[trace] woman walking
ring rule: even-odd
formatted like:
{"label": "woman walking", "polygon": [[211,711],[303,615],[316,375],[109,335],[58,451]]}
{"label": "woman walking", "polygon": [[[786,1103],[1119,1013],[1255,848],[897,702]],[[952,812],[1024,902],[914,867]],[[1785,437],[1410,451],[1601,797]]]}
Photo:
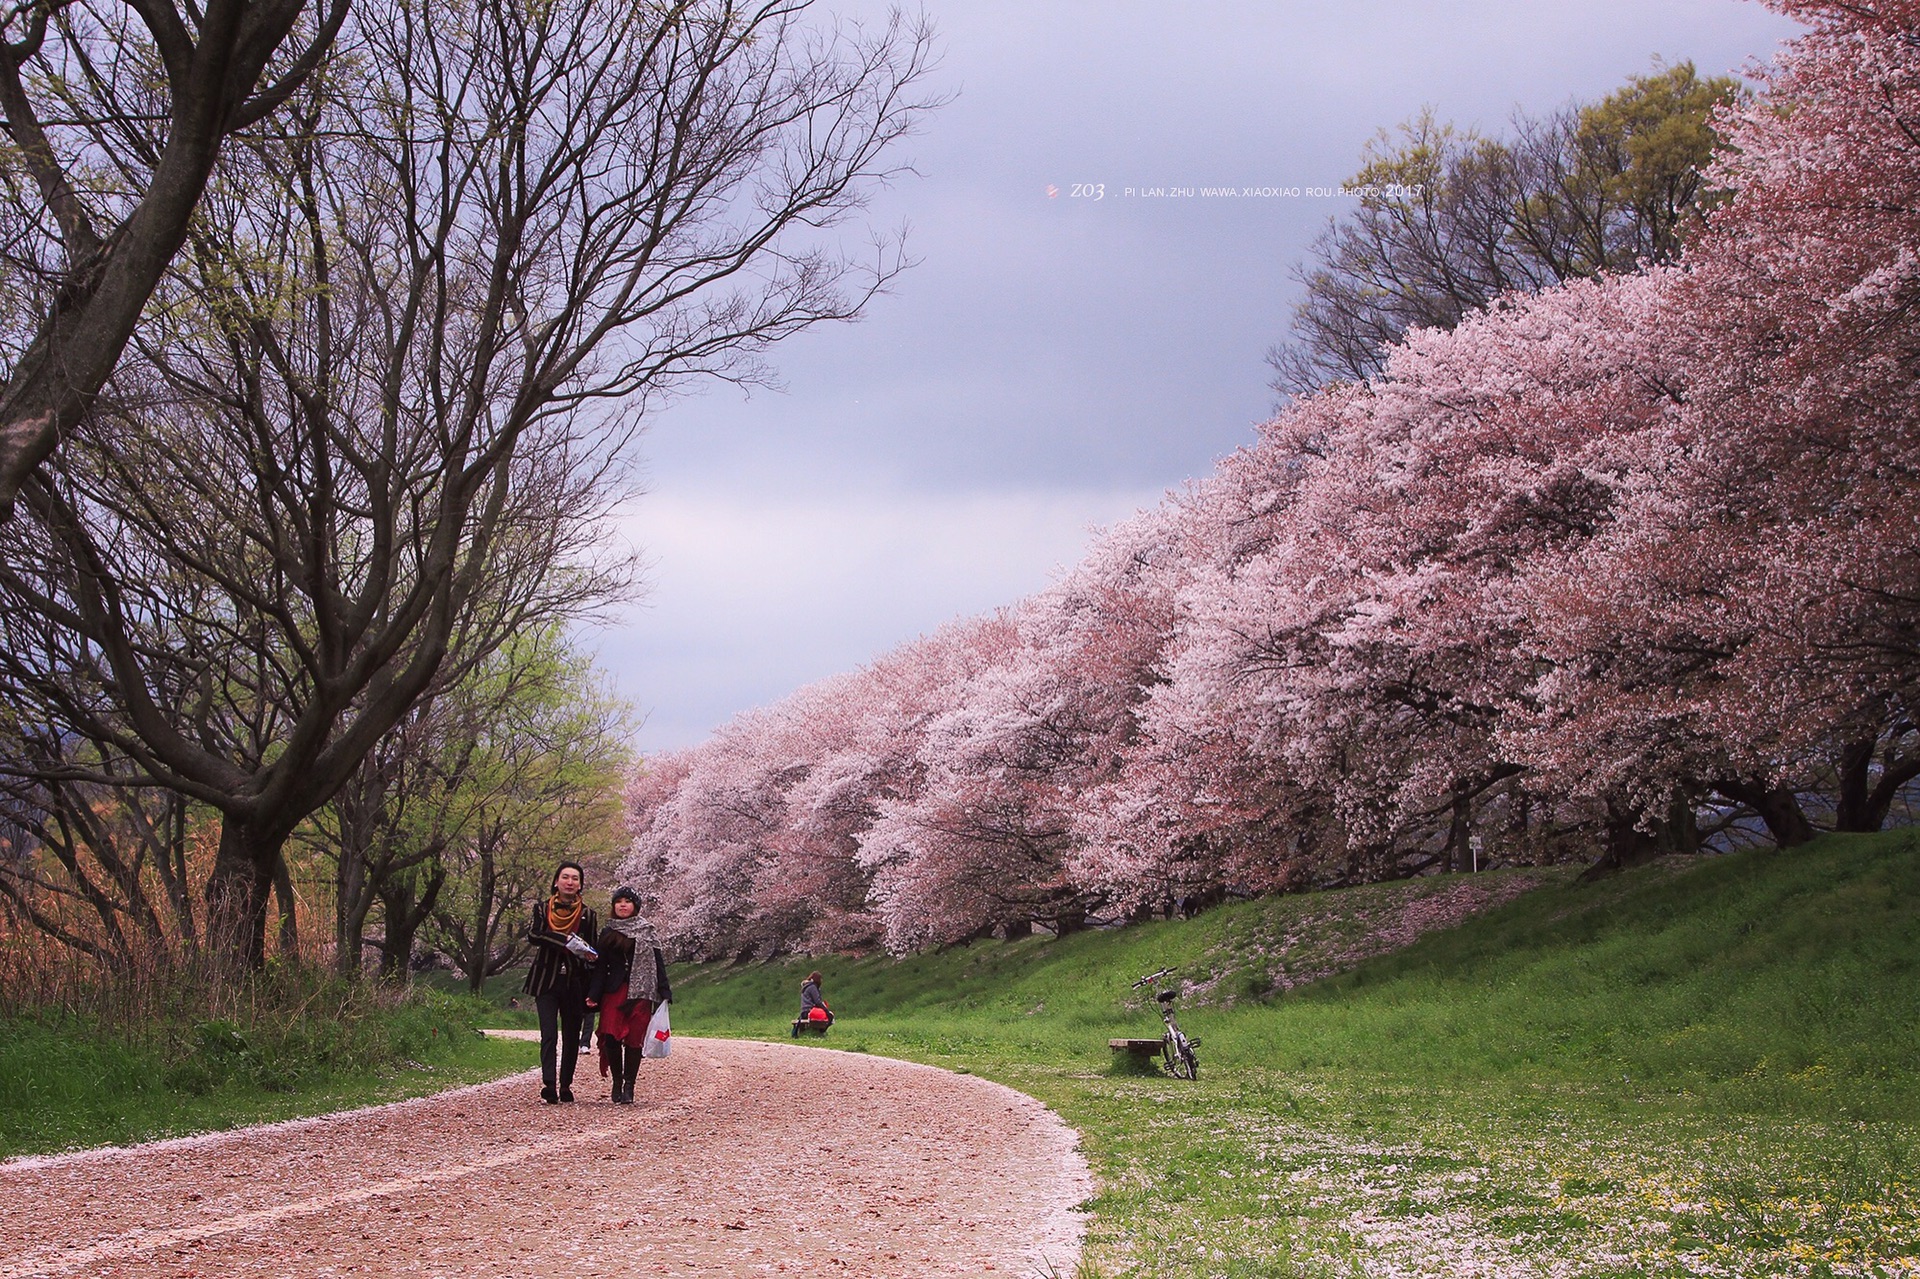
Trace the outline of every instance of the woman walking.
{"label": "woman walking", "polygon": [[621,887],[612,896],[610,921],[599,937],[599,954],[586,1002],[588,1007],[598,1007],[602,1075],[611,1077],[611,1100],[617,1104],[631,1104],[649,1023],[656,1008],[672,999],[662,952],[653,925],[639,914],[638,896],[631,888]]}
{"label": "woman walking", "polygon": [[542,1099],[549,1104],[574,1101],[571,1085],[575,1071],[592,961],[598,957],[588,940],[598,933],[597,915],[583,903],[584,871],[577,862],[563,861],[555,872],[551,897],[533,905],[526,938],[534,944],[534,955],[522,991],[535,997],[541,1035]]}

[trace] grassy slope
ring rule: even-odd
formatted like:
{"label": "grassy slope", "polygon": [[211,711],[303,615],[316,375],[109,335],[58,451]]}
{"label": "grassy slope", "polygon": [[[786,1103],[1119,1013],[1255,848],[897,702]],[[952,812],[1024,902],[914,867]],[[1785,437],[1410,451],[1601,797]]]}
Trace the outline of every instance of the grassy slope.
{"label": "grassy slope", "polygon": [[[1090,1233],[1089,1273],[1157,1275],[1540,1274],[1545,1275],[1920,1274],[1920,1077],[1913,1054],[1920,1037],[1920,842],[1903,831],[1875,837],[1829,837],[1808,848],[1656,865],[1591,886],[1556,877],[1525,896],[1335,977],[1283,991],[1293,976],[1326,970],[1422,913],[1404,894],[1435,892],[1436,881],[1236,905],[1197,918],[1061,939],[1037,938],[906,958],[825,961],[827,994],[840,1016],[831,1043],[977,1071],[1041,1096],[1079,1130],[1102,1185]],[[677,974],[678,1029],[695,1034],[780,1035],[807,962]],[[1191,985],[1181,1024],[1204,1041],[1199,1084],[1112,1073],[1105,1038],[1155,1032],[1151,1002],[1127,990],[1131,977],[1172,964]]]}

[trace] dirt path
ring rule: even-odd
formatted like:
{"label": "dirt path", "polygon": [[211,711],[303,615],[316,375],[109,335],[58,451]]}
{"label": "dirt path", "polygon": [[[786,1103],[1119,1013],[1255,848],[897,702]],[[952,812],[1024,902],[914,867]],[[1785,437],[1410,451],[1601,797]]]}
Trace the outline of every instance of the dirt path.
{"label": "dirt path", "polygon": [[542,1105],[535,1074],[345,1114],[123,1149],[18,1159],[0,1165],[0,1279],[70,1275],[212,1276],[454,1276],[815,1275],[894,1276],[1071,1274],[1082,1224],[1072,1208],[1092,1191],[1071,1132],[1033,1099],[983,1080],[880,1058],[776,1044],[676,1038],[673,1057],[643,1067],[634,1107],[607,1104],[596,1057],[583,1060],[575,1106]]}

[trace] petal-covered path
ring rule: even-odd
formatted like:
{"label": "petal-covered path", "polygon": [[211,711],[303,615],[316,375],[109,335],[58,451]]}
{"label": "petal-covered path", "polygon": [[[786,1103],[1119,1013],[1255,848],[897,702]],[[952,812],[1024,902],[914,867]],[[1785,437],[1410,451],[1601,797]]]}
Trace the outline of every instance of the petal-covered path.
{"label": "petal-covered path", "polygon": [[18,1159],[0,1165],[0,1279],[40,1276],[453,1276],[472,1277],[683,1275],[1031,1276],[1073,1272],[1090,1180],[1071,1131],[1040,1104],[999,1084],[888,1059],[780,1044],[676,1038],[672,1058],[645,1063],[633,1107],[608,1104],[596,1058],[583,1058],[574,1106],[542,1105],[534,1074],[344,1114],[130,1148]]}

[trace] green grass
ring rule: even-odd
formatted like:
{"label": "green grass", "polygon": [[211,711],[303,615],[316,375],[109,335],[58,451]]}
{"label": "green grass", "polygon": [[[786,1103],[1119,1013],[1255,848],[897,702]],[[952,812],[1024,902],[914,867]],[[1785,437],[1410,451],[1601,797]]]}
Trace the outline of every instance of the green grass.
{"label": "green grass", "polygon": [[414,989],[437,991],[462,1000],[472,1000],[479,1006],[484,1025],[493,1028],[529,1029],[537,1027],[538,1021],[532,998],[521,993],[525,969],[515,969],[486,979],[479,995],[471,995],[466,978],[441,970],[434,970],[414,977]]}
{"label": "green grass", "polygon": [[310,1115],[421,1095],[526,1069],[536,1063],[535,1045],[482,1038],[475,1026],[492,1020],[484,1004],[421,991],[402,1000],[351,993],[295,1017],[265,1018],[246,1026],[219,1019],[189,1022],[145,1034],[136,1042],[107,1028],[57,1016],[15,1017],[0,1022],[0,1157],[146,1140]]}
{"label": "green grass", "polygon": [[[1093,1202],[1086,1273],[1129,1276],[1479,1274],[1588,1275],[1920,1275],[1920,1070],[1920,842],[1902,833],[1825,839],[1803,849],[1664,862],[1588,886],[1548,873],[1525,896],[1326,979],[1283,990],[1291,977],[1338,968],[1448,885],[1441,880],[1239,904],[1195,918],[1059,939],[1033,938],[910,957],[818,960],[676,972],[676,1028],[686,1033],[781,1037],[806,968],[821,967],[838,1018],[829,1045],[923,1060],[992,1077],[1042,1098],[1078,1130],[1102,1188]],[[1170,963],[1188,984],[1181,1024],[1202,1039],[1199,1083],[1115,1073],[1105,1039],[1158,1031],[1151,1000],[1127,989],[1131,978]]]}

